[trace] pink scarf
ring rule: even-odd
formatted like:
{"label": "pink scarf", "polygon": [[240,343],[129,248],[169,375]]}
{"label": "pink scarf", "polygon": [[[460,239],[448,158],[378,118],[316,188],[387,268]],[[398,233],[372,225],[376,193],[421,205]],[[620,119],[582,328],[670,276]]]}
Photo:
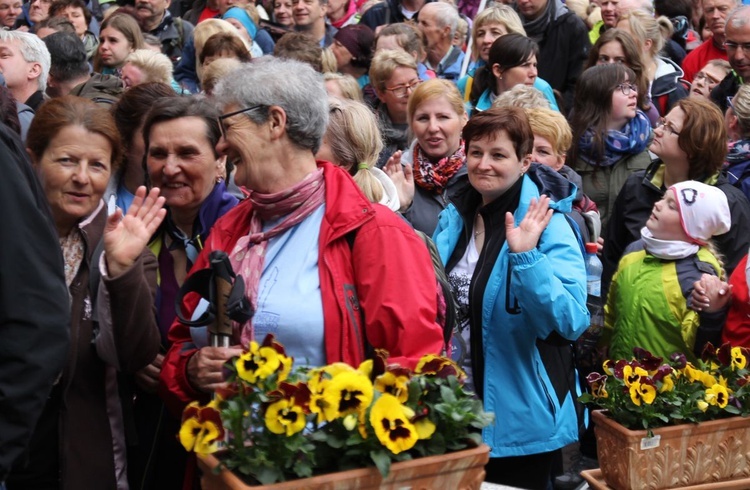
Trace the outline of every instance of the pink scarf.
{"label": "pink scarf", "polygon": [[[246,285],[246,294],[255,311],[257,307],[257,299],[260,279],[262,274],[268,240],[299,224],[325,201],[325,185],[323,169],[321,168],[305,177],[303,181],[288,189],[272,194],[262,194],[251,191],[247,199],[253,204],[253,211],[250,222],[249,234],[239,239],[230,255],[230,260],[235,273],[243,277]],[[253,339],[252,319],[241,326],[241,342],[244,347]],[[283,217],[283,221],[266,232],[262,231],[263,222]],[[235,329],[235,339],[238,333]]]}

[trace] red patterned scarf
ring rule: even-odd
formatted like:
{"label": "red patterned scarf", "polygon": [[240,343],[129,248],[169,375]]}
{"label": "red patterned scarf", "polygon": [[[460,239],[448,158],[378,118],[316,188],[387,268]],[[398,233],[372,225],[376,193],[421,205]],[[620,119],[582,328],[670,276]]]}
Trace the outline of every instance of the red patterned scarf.
{"label": "red patterned scarf", "polygon": [[421,149],[419,144],[415,145],[413,166],[415,183],[424,189],[441,194],[445,189],[450,178],[458,172],[465,162],[464,142],[461,138],[458,149],[451,155],[441,159],[436,163],[431,162]]}

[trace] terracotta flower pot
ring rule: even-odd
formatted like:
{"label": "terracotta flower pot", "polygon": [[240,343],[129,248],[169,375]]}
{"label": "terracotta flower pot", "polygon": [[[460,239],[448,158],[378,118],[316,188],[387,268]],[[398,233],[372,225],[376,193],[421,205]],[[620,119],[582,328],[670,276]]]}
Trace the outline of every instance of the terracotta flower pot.
{"label": "terracotta flower pot", "polygon": [[432,456],[393,464],[388,478],[384,480],[375,467],[352,470],[262,486],[250,486],[226,469],[217,474],[212,470],[219,465],[218,459],[211,455],[198,457],[198,463],[203,473],[201,480],[203,490],[251,489],[256,490],[290,490],[294,489],[329,490],[347,490],[421,488],[442,488],[460,490],[478,490],[485,478],[484,467],[489,458],[489,447],[483,444],[479,447],[437,456]]}
{"label": "terracotta flower pot", "polygon": [[[700,485],[750,478],[750,418],[736,417],[694,424],[687,424],[653,429],[653,437],[649,438],[646,430],[630,430],[611,419],[602,411],[594,411],[593,415],[598,448],[598,460],[608,487],[617,490],[654,490],[685,487],[694,488],[719,488],[713,485],[704,487]],[[748,485],[743,488],[750,488],[750,479]]]}

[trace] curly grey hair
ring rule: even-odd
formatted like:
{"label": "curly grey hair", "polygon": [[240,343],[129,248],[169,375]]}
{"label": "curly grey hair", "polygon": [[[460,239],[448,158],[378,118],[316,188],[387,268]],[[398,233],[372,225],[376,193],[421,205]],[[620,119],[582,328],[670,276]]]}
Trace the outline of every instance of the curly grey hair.
{"label": "curly grey hair", "polygon": [[319,150],[328,124],[328,98],[322,75],[314,71],[308,64],[293,60],[263,57],[233,72],[231,77],[224,77],[214,89],[214,93],[219,102],[225,106],[235,104],[241,108],[259,105],[265,110],[252,111],[245,113],[255,124],[262,124],[268,120],[268,107],[277,106],[283,109],[287,116],[286,130],[291,141],[300,148],[308,149],[315,153]]}

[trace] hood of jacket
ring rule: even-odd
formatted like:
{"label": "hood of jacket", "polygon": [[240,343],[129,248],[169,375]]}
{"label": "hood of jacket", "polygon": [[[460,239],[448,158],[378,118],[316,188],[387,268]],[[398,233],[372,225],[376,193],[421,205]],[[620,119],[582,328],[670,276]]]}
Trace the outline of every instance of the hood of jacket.
{"label": "hood of jacket", "polygon": [[652,97],[655,97],[670,93],[677,88],[680,79],[684,77],[684,72],[679,66],[669,59],[660,57],[657,57],[657,68],[651,90]]}
{"label": "hood of jacket", "polygon": [[544,194],[550,197],[550,208],[563,213],[570,212],[578,192],[578,187],[564,176],[560,173],[548,167],[538,163],[532,163],[526,174],[536,186],[540,195]]}

